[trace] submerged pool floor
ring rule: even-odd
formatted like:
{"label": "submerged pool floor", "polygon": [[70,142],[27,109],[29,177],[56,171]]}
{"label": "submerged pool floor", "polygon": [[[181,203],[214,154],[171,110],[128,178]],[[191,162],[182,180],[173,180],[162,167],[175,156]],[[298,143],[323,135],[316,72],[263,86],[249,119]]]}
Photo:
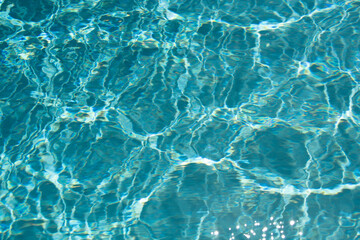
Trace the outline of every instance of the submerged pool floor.
{"label": "submerged pool floor", "polygon": [[32,240],[63,239],[130,239],[187,240],[228,239],[306,239],[349,240],[360,239],[360,1],[318,0],[122,0],[1,0],[0,5],[0,166],[0,239]]}

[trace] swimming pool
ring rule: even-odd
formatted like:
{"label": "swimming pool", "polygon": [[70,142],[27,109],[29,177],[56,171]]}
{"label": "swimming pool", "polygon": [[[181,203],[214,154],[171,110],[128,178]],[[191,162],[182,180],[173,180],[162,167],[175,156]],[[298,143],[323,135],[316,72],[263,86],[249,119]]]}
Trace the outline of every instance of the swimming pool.
{"label": "swimming pool", "polygon": [[0,125],[1,142],[0,197],[0,239],[205,239],[360,239],[360,90],[360,2],[356,0],[343,1],[333,0],[273,0],[269,1],[253,0],[123,0],[1,0],[0,7]]}

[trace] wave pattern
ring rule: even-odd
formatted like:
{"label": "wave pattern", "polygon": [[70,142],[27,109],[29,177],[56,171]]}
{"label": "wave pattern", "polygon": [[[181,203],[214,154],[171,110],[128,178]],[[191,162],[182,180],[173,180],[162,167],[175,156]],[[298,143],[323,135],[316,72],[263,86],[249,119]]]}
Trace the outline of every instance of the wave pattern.
{"label": "wave pattern", "polygon": [[2,0],[0,4],[0,118],[1,122],[0,219],[0,239],[335,239],[359,239],[360,187],[360,86],[360,2],[331,0],[302,1],[158,0],[119,1],[115,0]]}

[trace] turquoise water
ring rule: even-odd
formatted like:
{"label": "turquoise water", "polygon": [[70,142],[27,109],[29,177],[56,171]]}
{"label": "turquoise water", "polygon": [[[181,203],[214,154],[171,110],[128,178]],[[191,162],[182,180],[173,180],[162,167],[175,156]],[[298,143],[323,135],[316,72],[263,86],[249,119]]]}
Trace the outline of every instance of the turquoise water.
{"label": "turquoise water", "polygon": [[303,239],[352,240],[360,237],[360,1],[312,0],[156,0],[0,0],[0,145],[0,239],[26,240],[31,239],[157,239],[161,240],[184,239]]}

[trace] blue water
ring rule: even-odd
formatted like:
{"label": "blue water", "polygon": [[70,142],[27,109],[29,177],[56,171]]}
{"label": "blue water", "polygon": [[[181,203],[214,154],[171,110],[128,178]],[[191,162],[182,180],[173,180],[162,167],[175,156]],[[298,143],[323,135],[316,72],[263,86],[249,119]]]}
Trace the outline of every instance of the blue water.
{"label": "blue water", "polygon": [[0,225],[0,239],[32,240],[63,239],[130,239],[187,240],[234,239],[322,239],[333,240],[360,239],[360,1],[318,0],[12,0],[0,0]]}

